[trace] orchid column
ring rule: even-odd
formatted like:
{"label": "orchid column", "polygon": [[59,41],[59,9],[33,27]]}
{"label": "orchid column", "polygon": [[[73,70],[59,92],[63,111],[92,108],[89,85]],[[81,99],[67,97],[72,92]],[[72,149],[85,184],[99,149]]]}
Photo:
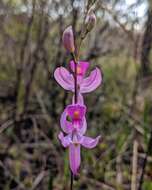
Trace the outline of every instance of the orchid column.
{"label": "orchid column", "polygon": [[[80,165],[81,160],[80,153],[81,146],[83,146],[90,149],[95,147],[99,143],[100,135],[94,139],[89,137],[84,136],[87,128],[87,123],[85,115],[87,110],[86,106],[84,102],[83,94],[91,92],[97,88],[102,82],[102,77],[100,69],[96,67],[90,74],[89,76],[86,76],[86,72],[88,71],[90,65],[88,61],[82,61],[78,60],[78,56],[76,55],[75,46],[75,41],[72,26],[66,28],[63,34],[63,44],[67,51],[71,53],[73,60],[70,61],[69,66],[69,70],[61,66],[56,69],[54,73],[54,76],[59,85],[64,88],[64,89],[73,92],[72,104],[67,106],[61,115],[60,122],[62,132],[60,132],[58,136],[60,140],[62,145],[69,150],[69,162],[70,168],[73,174],[73,175],[77,175],[79,171]],[[87,32],[92,29],[93,23],[96,16],[90,11],[86,20]]]}

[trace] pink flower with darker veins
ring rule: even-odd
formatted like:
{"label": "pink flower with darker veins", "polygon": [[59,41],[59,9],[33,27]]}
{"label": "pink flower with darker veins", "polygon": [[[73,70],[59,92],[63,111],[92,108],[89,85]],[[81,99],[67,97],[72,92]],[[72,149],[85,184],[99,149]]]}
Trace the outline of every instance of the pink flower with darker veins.
{"label": "pink flower with darker veins", "polygon": [[[84,77],[86,76],[86,73],[89,67],[89,62],[85,61],[79,61],[77,65],[77,76],[78,94],[78,98],[79,102],[83,103],[83,99],[81,95],[81,94],[86,93],[92,92],[94,90],[101,84],[102,80],[102,75],[100,69],[97,67],[92,71],[88,77]],[[70,66],[71,72],[69,72],[65,67],[61,67],[63,66],[57,68],[54,73],[54,76],[56,80],[59,84],[62,87],[66,90],[68,90],[74,92],[74,79],[73,75],[74,69],[74,61],[70,61]]]}
{"label": "pink flower with darker veins", "polygon": [[[85,61],[76,61],[75,42],[73,31],[71,26],[68,26],[64,32],[62,37],[64,48],[72,54],[75,61],[71,60],[69,65],[70,67],[70,71],[63,67],[62,66],[57,68],[54,73],[54,77],[61,87],[62,87],[66,90],[73,92],[72,104],[67,106],[61,115],[60,122],[61,128],[63,132],[60,132],[58,136],[61,143],[64,147],[69,149],[69,161],[71,170],[73,174],[71,176],[71,190],[73,185],[73,175],[77,175],[80,166],[81,160],[80,152],[81,146],[85,147],[90,149],[95,147],[99,143],[100,135],[93,139],[89,137],[84,136],[87,128],[87,124],[85,115],[86,113],[86,105],[85,107],[82,94],[91,92],[97,88],[101,84],[102,80],[102,74],[99,68],[97,67],[92,71],[89,76],[85,76],[89,67],[89,62]],[[86,20],[87,30],[91,30],[96,22],[96,18],[93,12],[89,12]]]}
{"label": "pink flower with darker veins", "polygon": [[80,154],[81,145],[86,148],[92,149],[93,148],[98,144],[100,137],[101,136],[96,137],[95,139],[88,137],[84,136],[84,132],[85,134],[87,126],[86,124],[85,113],[86,109],[85,106],[80,105],[76,104],[78,105],[70,105],[66,108],[61,117],[61,127],[65,133],[69,134],[65,136],[64,135],[61,131],[59,135],[60,136],[58,136],[62,144],[65,148],[69,147],[69,152],[70,168],[74,175],[76,175],[80,166],[81,159]]}
{"label": "pink flower with darker veins", "polygon": [[83,134],[85,133],[87,128],[87,124],[85,116],[86,112],[86,106],[78,104],[71,104],[66,107],[64,111],[61,115],[60,121],[61,129],[65,132],[63,133],[69,134],[75,132],[77,132]]}

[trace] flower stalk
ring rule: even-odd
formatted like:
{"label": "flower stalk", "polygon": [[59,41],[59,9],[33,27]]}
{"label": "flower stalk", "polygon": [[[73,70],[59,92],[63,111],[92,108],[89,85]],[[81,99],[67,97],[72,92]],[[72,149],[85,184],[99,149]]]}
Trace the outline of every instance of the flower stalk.
{"label": "flower stalk", "polygon": [[[75,88],[74,93],[74,103],[77,104],[77,98],[78,100],[77,95],[77,66],[76,57],[74,53],[72,53],[72,57],[74,61],[74,90]],[[71,179],[70,190],[73,190],[73,186],[74,178],[72,171],[71,172]]]}
{"label": "flower stalk", "polygon": [[74,62],[74,90],[75,88],[74,93],[74,101],[76,105],[77,103],[77,98],[78,100],[77,95],[77,63],[75,53],[72,53],[72,57]]}

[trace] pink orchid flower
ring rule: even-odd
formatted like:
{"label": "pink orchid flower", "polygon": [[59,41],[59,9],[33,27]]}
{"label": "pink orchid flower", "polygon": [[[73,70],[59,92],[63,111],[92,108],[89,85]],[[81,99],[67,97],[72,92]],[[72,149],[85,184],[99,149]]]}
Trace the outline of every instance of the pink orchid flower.
{"label": "pink orchid flower", "polygon": [[[102,75],[100,69],[96,67],[90,74],[88,77],[85,77],[87,71],[89,66],[89,62],[83,61],[79,61],[77,65],[77,76],[78,94],[78,100],[79,98],[81,102],[82,100],[83,102],[81,94],[84,93],[88,93],[93,91],[94,90],[101,84],[102,80]],[[56,80],[60,85],[62,87],[66,90],[68,90],[74,92],[74,78],[73,74],[74,70],[74,61],[70,61],[70,68],[72,72],[69,72],[66,68],[62,67],[63,66],[57,68],[54,73],[54,76]]]}
{"label": "pink orchid flower", "polygon": [[68,105],[65,109],[61,116],[60,123],[62,129],[66,134],[70,134],[74,132],[74,131],[76,132],[80,132],[78,133],[83,134],[85,133],[87,128],[87,124],[85,116],[86,111],[86,107],[85,105],[75,104],[76,105],[70,104],[72,105]]}
{"label": "pink orchid flower", "polygon": [[66,136],[65,137],[61,131],[58,136],[60,140],[62,145],[66,148],[68,147],[69,149],[69,155],[70,167],[73,174],[76,175],[78,174],[79,166],[80,168],[81,158],[80,153],[81,145],[86,148],[91,149],[95,147],[98,143],[100,138],[100,136],[96,137],[95,139],[88,137],[82,135],[78,133],[70,134],[69,134]]}
{"label": "pink orchid flower", "polygon": [[96,137],[98,138],[92,139],[93,138],[83,136],[86,131],[87,127],[87,125],[85,117],[86,110],[86,106],[78,104],[73,104],[75,105],[70,105],[66,107],[62,115],[61,114],[61,118],[60,122],[62,130],[68,135],[64,137],[63,133],[61,132],[60,131],[59,138],[62,144],[65,148],[68,147],[69,147],[69,153],[70,167],[74,175],[76,175],[78,171],[78,169],[80,165],[81,158],[80,157],[80,147],[81,145],[87,148],[94,148],[98,143],[100,136]]}

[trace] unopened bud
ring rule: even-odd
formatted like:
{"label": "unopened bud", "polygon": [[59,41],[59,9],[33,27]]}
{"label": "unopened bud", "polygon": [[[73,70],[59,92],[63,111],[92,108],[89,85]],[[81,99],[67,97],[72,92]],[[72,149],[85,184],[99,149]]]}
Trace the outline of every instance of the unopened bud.
{"label": "unopened bud", "polygon": [[96,23],[96,16],[91,8],[88,12],[87,16],[86,17],[85,23],[87,31],[90,32],[92,30]]}
{"label": "unopened bud", "polygon": [[75,51],[74,38],[73,29],[72,31],[72,26],[67,27],[65,30],[64,30],[62,38],[63,44],[66,50],[72,53],[73,52]]}

